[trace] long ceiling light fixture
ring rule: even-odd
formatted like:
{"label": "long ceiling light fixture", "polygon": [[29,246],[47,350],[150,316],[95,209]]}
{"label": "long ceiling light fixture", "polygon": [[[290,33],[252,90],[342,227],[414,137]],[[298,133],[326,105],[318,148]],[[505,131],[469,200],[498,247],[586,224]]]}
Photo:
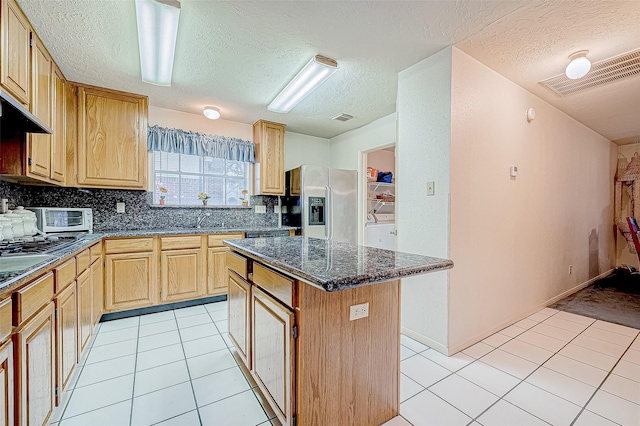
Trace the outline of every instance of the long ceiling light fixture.
{"label": "long ceiling light fixture", "polygon": [[171,81],[180,10],[180,2],[175,0],[135,0],[141,67],[142,81],[148,83],[164,86],[171,86]]}
{"label": "long ceiling light fixture", "polygon": [[338,68],[337,61],[320,55],[315,55],[305,66],[288,84],[266,108],[270,111],[281,113],[287,113],[314,90],[332,75]]}

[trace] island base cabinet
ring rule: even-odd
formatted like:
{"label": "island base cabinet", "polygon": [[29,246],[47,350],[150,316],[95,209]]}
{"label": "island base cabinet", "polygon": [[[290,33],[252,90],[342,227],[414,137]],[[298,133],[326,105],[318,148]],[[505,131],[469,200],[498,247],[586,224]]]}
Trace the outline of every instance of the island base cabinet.
{"label": "island base cabinet", "polygon": [[55,383],[55,372],[55,347],[54,338],[55,334],[54,303],[50,302],[34,317],[23,325],[18,332],[13,335],[14,341],[14,361],[16,365],[16,418],[18,418],[17,424],[22,425],[36,426],[46,425],[54,407]]}
{"label": "island base cabinet", "polygon": [[[325,292],[308,285],[298,285],[298,308],[296,312],[296,324],[298,328],[296,384],[297,394],[297,425],[349,425],[356,426],[379,425],[399,414],[400,288],[399,281],[389,281],[381,283],[333,292]],[[369,316],[364,318],[350,321],[350,306],[363,303],[369,303]]]}
{"label": "island base cabinet", "polygon": [[0,425],[12,426],[14,423],[14,384],[13,345],[11,341],[7,341],[4,345],[0,346],[0,403]]}
{"label": "island base cabinet", "polygon": [[293,379],[295,367],[293,330],[294,322],[294,314],[258,288],[254,287],[251,294],[252,302],[252,372],[258,385],[267,399],[274,408],[279,419],[284,425],[291,425],[295,406],[294,396],[295,396]]}
{"label": "island base cabinet", "polygon": [[229,314],[228,325],[228,333],[237,350],[240,357],[249,370],[251,369],[250,346],[250,322],[251,284],[246,281],[233,271],[229,271],[228,280],[228,310]]}

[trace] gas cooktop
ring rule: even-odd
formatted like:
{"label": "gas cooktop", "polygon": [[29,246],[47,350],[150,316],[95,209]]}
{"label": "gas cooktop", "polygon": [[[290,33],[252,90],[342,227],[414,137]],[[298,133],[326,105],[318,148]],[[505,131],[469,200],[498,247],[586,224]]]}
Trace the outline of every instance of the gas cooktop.
{"label": "gas cooktop", "polygon": [[62,234],[58,235],[52,235],[28,237],[19,238],[12,241],[0,241],[0,256],[5,256],[15,254],[23,254],[46,253],[70,244],[75,242],[81,234]]}

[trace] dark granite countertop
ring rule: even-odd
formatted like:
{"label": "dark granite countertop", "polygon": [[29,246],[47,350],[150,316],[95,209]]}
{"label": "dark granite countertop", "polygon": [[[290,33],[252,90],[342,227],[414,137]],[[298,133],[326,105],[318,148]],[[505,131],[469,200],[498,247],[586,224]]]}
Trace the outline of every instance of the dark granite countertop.
{"label": "dark granite countertop", "polygon": [[[110,230],[92,234],[86,234],[69,245],[65,245],[48,253],[50,257],[39,263],[20,271],[3,273],[0,272],[0,297],[10,292],[60,263],[64,259],[81,251],[90,246],[102,238],[171,235],[200,234],[218,234],[238,232],[270,231],[285,230],[294,230],[297,228],[291,227],[248,227],[242,228],[238,227],[210,228],[177,228],[146,229],[138,230]],[[0,262],[9,258],[0,258]]]}
{"label": "dark granite countertop", "polygon": [[238,240],[225,240],[225,244],[234,250],[282,272],[329,292],[416,275],[453,268],[453,262],[450,260],[331,241],[297,236],[293,237],[262,238]]}

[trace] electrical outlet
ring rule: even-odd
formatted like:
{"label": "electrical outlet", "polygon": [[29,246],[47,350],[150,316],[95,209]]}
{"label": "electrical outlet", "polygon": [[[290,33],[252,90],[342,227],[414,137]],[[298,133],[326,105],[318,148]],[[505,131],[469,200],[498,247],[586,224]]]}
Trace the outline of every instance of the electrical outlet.
{"label": "electrical outlet", "polygon": [[432,182],[427,182],[427,195],[429,196],[433,196],[435,193],[435,182],[431,181]]}
{"label": "electrical outlet", "polygon": [[352,305],[350,308],[350,321],[351,321],[363,318],[368,317],[369,313],[369,303],[363,303],[365,304]]}
{"label": "electrical outlet", "polygon": [[125,203],[123,202],[118,202],[116,205],[117,214],[118,213],[125,213]]}
{"label": "electrical outlet", "polygon": [[274,213],[281,213],[281,206],[277,205],[274,205]]}
{"label": "electrical outlet", "polygon": [[266,212],[266,206],[262,205],[256,205],[255,208],[255,213],[260,214],[265,214]]}
{"label": "electrical outlet", "polygon": [[573,274],[572,273],[572,265],[569,265],[569,275]]}

